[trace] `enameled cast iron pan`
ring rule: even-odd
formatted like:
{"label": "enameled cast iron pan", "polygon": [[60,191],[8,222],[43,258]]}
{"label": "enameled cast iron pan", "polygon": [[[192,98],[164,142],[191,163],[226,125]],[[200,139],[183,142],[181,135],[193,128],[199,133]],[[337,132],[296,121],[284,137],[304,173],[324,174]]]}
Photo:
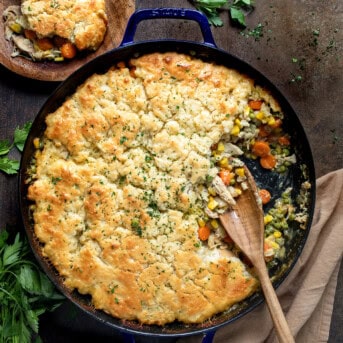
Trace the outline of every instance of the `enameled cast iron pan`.
{"label": "enameled cast iron pan", "polygon": [[[258,184],[272,190],[274,198],[278,198],[286,187],[293,187],[292,198],[296,198],[305,179],[303,173],[303,165],[307,170],[307,180],[311,183],[310,200],[308,209],[309,219],[305,229],[294,228],[295,235],[287,246],[287,256],[281,265],[276,265],[270,272],[275,287],[279,286],[292,268],[301,253],[310,229],[314,209],[315,191],[315,176],[312,155],[305,133],[295,113],[287,101],[271,82],[260,73],[243,61],[216,47],[207,18],[198,11],[172,8],[173,9],[154,9],[140,10],[134,13],[130,19],[122,43],[118,48],[98,57],[85,65],[75,72],[62,83],[47,100],[34,121],[22,155],[19,183],[21,213],[25,229],[30,243],[36,257],[43,269],[61,292],[70,300],[95,319],[120,331],[127,342],[135,342],[134,335],[141,335],[140,339],[145,339],[149,342],[169,337],[169,339],[188,335],[203,334],[203,343],[211,343],[216,329],[238,319],[253,309],[263,301],[262,293],[257,293],[237,305],[234,310],[227,311],[214,316],[211,320],[201,324],[186,325],[182,323],[174,323],[162,326],[145,325],[135,322],[121,321],[93,308],[89,297],[82,295],[75,291],[71,292],[63,286],[63,281],[56,271],[42,255],[40,246],[35,236],[29,209],[31,204],[26,197],[28,186],[25,182],[28,168],[35,150],[33,142],[34,137],[42,137],[45,130],[45,117],[59,107],[67,96],[71,95],[88,77],[95,73],[104,73],[113,65],[147,53],[173,51],[190,54],[206,61],[211,61],[240,71],[256,80],[258,84],[267,87],[279,101],[285,115],[284,125],[286,130],[291,136],[297,159],[297,163],[284,175],[262,170],[257,163],[246,161]],[[139,21],[156,18],[174,18],[192,20],[199,24],[204,39],[203,43],[175,40],[161,40],[134,42],[134,37]]]}

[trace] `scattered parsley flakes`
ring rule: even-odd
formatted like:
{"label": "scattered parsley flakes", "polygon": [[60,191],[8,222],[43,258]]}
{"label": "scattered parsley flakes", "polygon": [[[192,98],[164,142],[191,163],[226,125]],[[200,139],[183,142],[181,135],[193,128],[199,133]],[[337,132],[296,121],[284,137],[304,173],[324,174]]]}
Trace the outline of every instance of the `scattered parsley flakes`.
{"label": "scattered parsley flakes", "polygon": [[306,64],[306,60],[307,59],[303,58],[292,57],[291,60],[293,64],[294,64],[298,67],[298,71],[293,73],[291,73],[291,77],[290,82],[293,83],[298,83],[302,81],[303,81],[302,73],[305,69]]}
{"label": "scattered parsley flakes", "polygon": [[132,219],[131,224],[131,228],[135,230],[135,231],[139,237],[142,237],[143,233],[143,231],[141,227],[138,219],[137,218],[133,218],[135,219]]}
{"label": "scattered parsley flakes", "polygon": [[128,139],[126,136],[122,136],[120,139],[120,143],[121,145],[125,143]]}
{"label": "scattered parsley flakes", "polygon": [[55,185],[63,179],[60,177],[53,177],[52,176],[51,181],[53,184],[54,185]]}
{"label": "scattered parsley flakes", "polygon": [[293,83],[297,83],[302,81],[302,77],[301,75],[297,75],[293,73],[291,73],[291,78],[290,82]]}
{"label": "scattered parsley flakes", "polygon": [[242,31],[241,34],[242,35],[248,38],[248,37],[252,37],[256,40],[254,41],[259,41],[264,35],[264,26],[262,23],[258,23],[255,28],[251,29],[247,31]]}
{"label": "scattered parsley flakes", "polygon": [[332,137],[332,144],[335,145],[339,140],[339,138],[337,134],[335,129],[333,129],[329,131],[331,132],[333,136]]}

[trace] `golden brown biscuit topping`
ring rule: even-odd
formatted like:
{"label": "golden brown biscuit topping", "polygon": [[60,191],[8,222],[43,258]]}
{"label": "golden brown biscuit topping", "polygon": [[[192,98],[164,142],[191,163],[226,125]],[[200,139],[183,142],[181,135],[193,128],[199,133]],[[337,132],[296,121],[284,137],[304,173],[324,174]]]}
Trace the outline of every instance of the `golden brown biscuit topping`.
{"label": "golden brown biscuit topping", "polygon": [[[255,117],[261,112],[264,120],[271,122],[280,109],[276,101],[250,79],[236,71],[176,53],[154,53],[131,60],[128,65],[121,63],[102,75],[93,75],[53,113],[46,118],[47,127],[42,143],[43,149],[38,149],[35,158],[35,171],[28,196],[35,203],[33,213],[36,235],[44,245],[43,251],[65,280],[65,285],[84,294],[91,294],[95,307],[119,318],[161,325],[177,320],[187,323],[202,322],[247,297],[257,288],[257,282],[247,266],[231,251],[225,232],[215,224],[215,211],[225,210],[244,187],[244,176],[241,172],[239,156],[243,153],[241,143],[251,146],[259,135],[259,129],[252,121],[252,110]],[[203,240],[198,233],[203,220],[210,220],[210,236]],[[254,112],[249,104],[251,100],[262,101],[260,109]],[[221,170],[228,170],[226,177],[233,178],[236,184],[227,183]]]}

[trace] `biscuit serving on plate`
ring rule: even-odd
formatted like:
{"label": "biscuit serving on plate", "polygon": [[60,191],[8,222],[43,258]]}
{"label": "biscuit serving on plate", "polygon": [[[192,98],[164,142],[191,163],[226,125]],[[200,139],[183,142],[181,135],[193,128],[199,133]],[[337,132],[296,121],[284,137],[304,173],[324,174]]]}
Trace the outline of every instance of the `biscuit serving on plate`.
{"label": "biscuit serving on plate", "polygon": [[106,30],[105,0],[47,0],[43,1],[39,0],[22,0],[21,11],[28,23],[28,28],[36,32],[39,37],[49,37],[58,36],[67,39],[74,44],[80,50],[89,49],[96,50],[103,40]]}
{"label": "biscuit serving on plate", "polygon": [[[5,20],[6,38],[12,40],[15,46],[14,55],[22,55],[27,56],[34,60],[45,60],[45,59],[58,61],[75,57],[77,51],[88,50],[96,50],[100,46],[104,39],[107,27],[107,18],[105,10],[105,0],[23,0],[20,6],[11,6],[6,9],[3,15]],[[69,51],[65,49],[69,46]]]}

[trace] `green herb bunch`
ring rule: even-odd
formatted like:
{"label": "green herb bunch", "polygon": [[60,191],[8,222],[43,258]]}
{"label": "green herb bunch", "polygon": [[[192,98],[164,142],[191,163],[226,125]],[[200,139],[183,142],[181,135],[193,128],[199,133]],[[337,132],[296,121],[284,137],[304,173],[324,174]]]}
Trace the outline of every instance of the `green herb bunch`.
{"label": "green herb bunch", "polygon": [[15,147],[21,152],[23,151],[24,145],[32,124],[28,121],[22,128],[16,127],[14,134],[13,143],[11,143],[7,140],[0,140],[0,170],[8,174],[12,175],[17,173],[20,165],[19,161],[12,159],[8,157],[9,152]]}
{"label": "green herb bunch", "polygon": [[220,10],[228,10],[231,20],[241,26],[246,27],[246,23],[245,19],[247,10],[251,10],[253,7],[253,0],[235,0],[231,1],[227,0],[191,0],[196,9],[204,13],[207,17],[210,23],[215,26],[221,26],[224,24],[220,18],[219,13]]}
{"label": "green herb bunch", "polygon": [[[18,232],[12,244],[8,243],[9,235],[7,231],[0,232],[0,302],[1,306],[0,313],[0,343],[28,343],[32,342],[34,334],[38,334],[39,324],[39,316],[48,311],[52,311],[60,305],[65,298],[61,294],[57,292],[54,286],[48,278],[39,268],[35,262],[28,243],[26,239],[21,238]],[[41,341],[38,337],[37,341]]]}

